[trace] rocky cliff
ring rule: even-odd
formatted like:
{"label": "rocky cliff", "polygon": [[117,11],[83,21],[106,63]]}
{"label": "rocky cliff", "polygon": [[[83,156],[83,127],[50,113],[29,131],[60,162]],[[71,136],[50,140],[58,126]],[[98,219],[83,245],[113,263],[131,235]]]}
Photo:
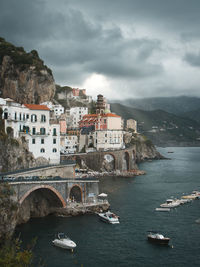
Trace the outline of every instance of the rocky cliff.
{"label": "rocky cliff", "polygon": [[133,147],[136,152],[136,163],[139,163],[146,160],[155,159],[164,159],[164,158],[156,149],[153,143],[148,139],[144,136],[138,134],[134,136],[133,135],[130,141],[127,145],[128,146],[133,146]]}
{"label": "rocky cliff", "polygon": [[17,203],[12,199],[13,193],[12,189],[10,188],[8,184],[2,184],[4,183],[0,184],[0,231],[0,244],[1,244],[7,239],[11,237],[15,229],[16,223],[17,225],[17,220],[19,207]]}
{"label": "rocky cliff", "polygon": [[44,65],[42,60],[40,59],[36,50],[32,50],[30,53],[26,53],[22,47],[17,47],[7,42],[2,38],[0,38],[0,97],[7,98],[7,97],[11,98],[17,102],[22,103],[34,103],[38,104],[45,101],[52,100],[54,96],[55,92],[55,85],[53,76],[51,71],[48,67]]}

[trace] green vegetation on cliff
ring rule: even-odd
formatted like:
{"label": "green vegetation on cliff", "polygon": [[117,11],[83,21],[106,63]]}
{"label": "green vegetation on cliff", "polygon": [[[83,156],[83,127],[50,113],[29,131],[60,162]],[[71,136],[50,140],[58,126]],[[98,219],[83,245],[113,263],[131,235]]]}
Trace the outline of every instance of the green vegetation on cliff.
{"label": "green vegetation on cliff", "polygon": [[31,248],[25,249],[23,249],[21,245],[21,241],[18,239],[14,239],[16,240],[7,241],[0,249],[0,266],[3,267],[26,267],[33,266],[32,263],[33,256]]}
{"label": "green vegetation on cliff", "polygon": [[23,47],[17,47],[12,44],[8,42],[4,39],[0,37],[0,64],[1,66],[4,56],[9,56],[12,60],[14,65],[16,65],[20,66],[20,70],[22,71],[26,69],[28,65],[29,66],[34,66],[39,75],[41,70],[47,70],[52,76],[52,72],[45,64],[44,66],[44,62],[40,59],[38,54],[36,50],[32,50],[30,53],[26,53]]}

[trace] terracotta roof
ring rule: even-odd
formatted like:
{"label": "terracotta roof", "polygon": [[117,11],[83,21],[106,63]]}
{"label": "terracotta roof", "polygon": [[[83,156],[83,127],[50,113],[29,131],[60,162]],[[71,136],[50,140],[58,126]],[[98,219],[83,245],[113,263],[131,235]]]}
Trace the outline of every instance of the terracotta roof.
{"label": "terracotta roof", "polygon": [[104,117],[120,117],[120,116],[113,113],[107,113],[100,116]]}
{"label": "terracotta roof", "polygon": [[31,104],[24,104],[24,107],[25,105],[28,109],[35,110],[46,110],[50,111],[50,109],[45,105]]}
{"label": "terracotta roof", "polygon": [[93,117],[97,117],[99,115],[97,114],[87,114],[82,117],[88,118]]}

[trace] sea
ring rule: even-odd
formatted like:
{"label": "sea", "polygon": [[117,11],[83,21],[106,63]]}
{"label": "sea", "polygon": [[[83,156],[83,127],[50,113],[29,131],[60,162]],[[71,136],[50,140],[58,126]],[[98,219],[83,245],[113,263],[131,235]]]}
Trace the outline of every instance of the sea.
{"label": "sea", "polygon": [[[170,212],[158,212],[154,210],[169,198],[181,198],[182,195],[189,194],[194,190],[200,190],[200,147],[171,147],[169,148],[157,148],[159,152],[169,159],[148,161],[139,165],[140,169],[146,171],[146,175],[129,178],[109,177],[105,177],[100,180],[100,192],[108,193],[108,199],[111,205],[111,210],[120,216],[120,224],[116,225],[107,224],[99,220],[98,215],[85,215],[74,217],[62,217],[48,216],[44,218],[37,218],[31,219],[28,223],[18,226],[16,230],[16,235],[20,235],[23,242],[24,246],[29,245],[34,238],[38,239],[33,250],[34,256],[34,266],[61,267],[67,266],[94,267],[132,266],[133,267],[156,267],[165,266],[169,267],[200,266],[200,225],[195,221],[200,218],[200,200],[195,200],[191,202],[170,210]],[[73,252],[53,246],[52,242],[57,232],[64,232],[77,244],[77,248]],[[148,242],[147,237],[148,231],[156,231],[170,238],[169,246],[164,246],[155,244]]]}

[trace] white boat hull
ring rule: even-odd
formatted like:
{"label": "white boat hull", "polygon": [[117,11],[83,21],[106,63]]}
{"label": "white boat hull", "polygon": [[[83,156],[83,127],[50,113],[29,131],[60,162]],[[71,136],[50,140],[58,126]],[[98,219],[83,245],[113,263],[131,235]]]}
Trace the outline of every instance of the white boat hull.
{"label": "white boat hull", "polygon": [[100,219],[105,222],[112,224],[119,224],[119,219],[116,215],[116,217],[112,217],[108,215],[105,213],[100,213],[98,214]]}
{"label": "white boat hull", "polygon": [[66,249],[73,249],[77,246],[76,245],[73,241],[69,240],[71,241],[65,239],[61,240],[57,239],[53,240],[52,242],[55,246],[60,247]]}

